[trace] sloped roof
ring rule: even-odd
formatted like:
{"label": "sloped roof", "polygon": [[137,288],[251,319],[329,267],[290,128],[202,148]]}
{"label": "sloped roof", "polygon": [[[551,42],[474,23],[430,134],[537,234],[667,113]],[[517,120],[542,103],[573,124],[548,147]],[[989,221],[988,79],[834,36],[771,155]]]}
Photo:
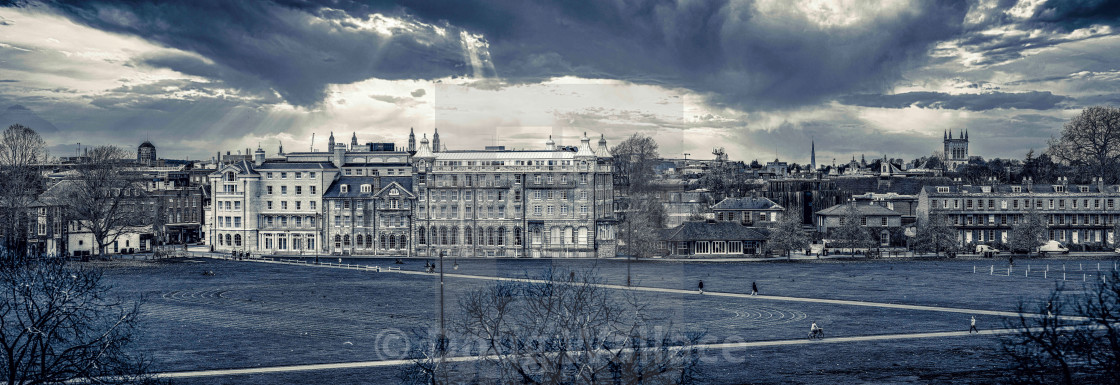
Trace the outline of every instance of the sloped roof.
{"label": "sloped roof", "polygon": [[258,166],[254,167],[258,170],[289,170],[296,169],[300,170],[305,169],[333,169],[334,167],[332,163],[328,162],[298,162],[276,161],[267,161]]}
{"label": "sloped roof", "polygon": [[815,212],[819,215],[832,216],[842,216],[850,213],[851,208],[855,208],[859,215],[872,216],[901,216],[900,213],[882,206],[874,204],[853,204],[843,203]]}
{"label": "sloped roof", "polygon": [[768,229],[744,226],[738,223],[727,222],[687,221],[678,226],[662,231],[662,240],[669,241],[723,240],[752,240],[759,241],[768,239],[769,233]]}
{"label": "sloped roof", "polygon": [[[397,183],[411,194],[412,190],[412,177],[389,177],[367,176],[345,176],[339,178],[331,184],[323,194],[323,198],[373,198],[384,187],[391,183]],[[371,186],[370,192],[362,193],[360,187],[363,183]],[[341,192],[341,185],[349,185],[346,193]]]}
{"label": "sloped roof", "polygon": [[779,210],[784,210],[784,208],[766,197],[743,197],[741,198],[726,198],[713,206],[712,210],[766,210],[770,209]]}
{"label": "sloped roof", "polygon": [[1036,183],[1029,186],[1021,184],[998,184],[993,186],[987,185],[929,185],[924,187],[923,191],[936,195],[938,188],[948,187],[949,193],[956,194],[960,193],[971,194],[987,194],[983,191],[985,187],[990,187],[990,193],[1013,193],[1013,187],[1021,187],[1021,192],[1040,193],[1055,193],[1082,194],[1081,187],[1087,187],[1086,193],[1115,193],[1120,192],[1120,186],[1116,185],[1104,185],[1103,189],[1096,184],[1070,184],[1064,185],[1066,192],[1057,192],[1055,186],[1064,186],[1061,184],[1048,184]]}

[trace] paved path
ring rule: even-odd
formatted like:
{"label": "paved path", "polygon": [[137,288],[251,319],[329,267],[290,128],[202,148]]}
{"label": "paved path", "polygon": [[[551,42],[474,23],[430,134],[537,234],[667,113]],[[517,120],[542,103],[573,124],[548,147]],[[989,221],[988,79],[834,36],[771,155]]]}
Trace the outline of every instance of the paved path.
{"label": "paved path", "polygon": [[[413,360],[403,359],[348,362],[281,366],[228,369],[190,371],[155,373],[156,378],[183,378],[242,375],[311,371],[389,367],[412,364]],[[914,339],[964,337],[971,335],[966,331],[949,331],[947,332],[938,332],[841,337],[829,337],[811,340],[807,339],[741,342],[735,343],[698,344],[692,346],[701,350],[735,350],[751,348],[836,343],[870,342]],[[495,359],[494,355],[487,356],[457,356],[448,358],[448,362],[464,362],[482,359]],[[978,335],[998,335],[1016,333],[1016,329],[981,330]]]}

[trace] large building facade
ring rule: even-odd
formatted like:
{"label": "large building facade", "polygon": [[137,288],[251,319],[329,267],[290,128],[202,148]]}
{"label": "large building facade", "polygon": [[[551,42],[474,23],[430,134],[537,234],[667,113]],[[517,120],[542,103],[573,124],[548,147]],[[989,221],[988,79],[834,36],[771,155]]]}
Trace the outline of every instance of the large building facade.
{"label": "large building facade", "polygon": [[969,160],[969,141],[967,131],[962,130],[956,139],[954,138],[951,131],[946,131],[943,136],[944,156],[946,165],[951,169],[963,164],[967,164]]}
{"label": "large building facade", "polygon": [[1012,227],[1022,221],[1032,211],[1041,215],[1048,228],[1048,239],[1064,243],[1108,246],[1115,243],[1114,225],[1120,220],[1120,186],[1106,185],[1102,182],[1085,185],[1070,184],[1064,179],[1054,184],[1034,184],[1029,180],[1017,185],[1000,184],[949,186],[927,186],[919,193],[917,214],[919,222],[926,220],[932,215],[943,215],[950,226],[957,230],[959,245],[1006,243]]}
{"label": "large building facade", "polygon": [[262,254],[317,254],[389,256],[431,256],[580,257],[613,256],[615,251],[611,161],[604,138],[594,150],[586,136],[579,147],[520,150],[437,151],[425,136],[414,151],[393,151],[391,146],[358,145],[354,136],[349,145],[335,142],[332,133],[328,151],[289,153],[268,159],[260,148],[250,160],[226,163],[210,175],[207,242],[217,251],[245,251]]}

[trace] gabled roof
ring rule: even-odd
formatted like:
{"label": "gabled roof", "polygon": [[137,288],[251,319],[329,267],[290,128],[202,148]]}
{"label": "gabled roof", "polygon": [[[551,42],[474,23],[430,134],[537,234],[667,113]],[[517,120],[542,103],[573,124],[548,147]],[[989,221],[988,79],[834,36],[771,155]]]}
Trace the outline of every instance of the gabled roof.
{"label": "gabled roof", "polygon": [[900,213],[882,206],[874,204],[856,204],[842,203],[816,212],[817,215],[832,216],[841,216],[850,214],[852,207],[856,210],[859,215],[870,216],[901,216]]}
{"label": "gabled roof", "polygon": [[769,230],[762,228],[750,227],[732,222],[687,221],[678,226],[670,229],[662,230],[662,240],[667,241],[725,240],[736,241],[749,240],[758,241],[767,240],[769,236]]}
{"label": "gabled roof", "polygon": [[713,210],[784,210],[784,208],[767,198],[763,197],[744,197],[740,198],[726,198],[712,207]]}
{"label": "gabled roof", "polygon": [[[383,178],[382,181],[383,187],[374,194],[374,195],[379,197],[388,195],[388,192],[394,189],[398,189],[403,192],[402,196],[409,198],[413,198],[416,196],[411,191],[411,178],[399,178],[407,181],[387,180],[387,178]],[[403,184],[400,182],[404,182],[408,185]]]}
{"label": "gabled roof", "polygon": [[[412,181],[411,177],[389,177],[367,176],[342,176],[335,181],[324,191],[323,198],[371,198],[377,196],[384,188],[390,184],[396,184],[410,194],[412,190]],[[361,193],[360,185],[367,184],[371,186],[371,191],[366,193]],[[346,193],[341,192],[341,185],[349,185]]]}
{"label": "gabled roof", "polygon": [[1020,187],[1022,193],[1061,193],[1056,190],[1055,186],[1065,186],[1065,193],[1070,193],[1074,194],[1081,193],[1081,187],[1087,187],[1087,193],[1115,193],[1120,192],[1120,186],[1116,185],[1104,185],[1103,189],[1096,184],[1061,184],[1035,183],[1031,185],[1015,184],[979,185],[933,185],[925,186],[922,191],[931,194],[937,194],[939,188],[948,188],[948,192],[952,194],[985,194],[989,193],[982,190],[988,186],[990,193],[1014,193],[1013,187]]}
{"label": "gabled roof", "polygon": [[243,160],[229,164],[225,164],[218,168],[213,172],[208,175],[213,176],[219,176],[226,172],[232,171],[238,174],[245,175],[255,175],[259,176],[259,173],[255,172],[254,168],[252,163]]}

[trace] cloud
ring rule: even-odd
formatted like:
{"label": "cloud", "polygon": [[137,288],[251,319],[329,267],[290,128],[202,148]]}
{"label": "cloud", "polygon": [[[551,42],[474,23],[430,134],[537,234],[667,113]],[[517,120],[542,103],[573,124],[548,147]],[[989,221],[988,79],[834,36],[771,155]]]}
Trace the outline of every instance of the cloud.
{"label": "cloud", "polygon": [[561,76],[620,79],[636,83],[688,88],[710,98],[711,103],[746,109],[787,108],[820,102],[841,94],[885,91],[906,70],[922,63],[933,44],[958,35],[968,6],[952,1],[887,2],[881,3],[845,2],[821,8],[808,1],[682,2],[670,0],[577,2],[498,2],[471,0],[434,4],[413,1],[400,4],[329,2],[329,6],[310,2],[243,3],[214,0],[177,3],[129,3],[61,0],[49,4],[71,19],[103,30],[134,35],[201,56],[218,68],[197,65],[192,71],[183,62],[150,61],[198,74],[207,73],[237,86],[274,89],[289,103],[303,107],[323,102],[327,85],[349,83],[372,77],[383,79],[435,79],[454,76],[498,76],[514,84],[534,83]]}
{"label": "cloud", "polygon": [[1045,110],[1054,108],[1067,99],[1065,96],[1055,95],[1048,91],[1033,91],[1018,93],[992,92],[973,94],[951,94],[940,92],[910,92],[898,94],[864,94],[850,95],[839,98],[840,103],[866,107],[889,108],[905,108],[912,107],[942,109],[958,109],[976,111],[980,111],[996,109],[1022,109]]}
{"label": "cloud", "polygon": [[404,108],[412,107],[424,103],[409,97],[397,97],[389,95],[370,95],[369,97],[375,100],[400,106]]}
{"label": "cloud", "polygon": [[0,83],[14,83],[19,82],[19,80],[9,79],[0,79]]}
{"label": "cloud", "polygon": [[423,89],[417,89],[413,91],[410,94],[412,97],[417,98],[424,96],[427,92]]}

